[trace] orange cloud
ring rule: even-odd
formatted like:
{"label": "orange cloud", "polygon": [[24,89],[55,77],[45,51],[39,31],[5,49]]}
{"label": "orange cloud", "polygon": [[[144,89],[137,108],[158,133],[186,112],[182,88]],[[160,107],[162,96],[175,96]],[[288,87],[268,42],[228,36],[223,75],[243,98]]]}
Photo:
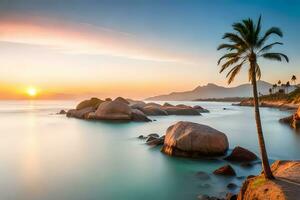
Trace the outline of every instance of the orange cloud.
{"label": "orange cloud", "polygon": [[62,53],[75,54],[90,54],[116,56],[124,57],[132,59],[149,60],[153,61],[186,63],[191,64],[195,59],[188,55],[161,48],[159,44],[155,46],[139,41],[137,37],[128,33],[120,32],[105,28],[83,23],[73,24],[75,23],[66,23],[49,21],[30,20],[10,19],[12,20],[4,20],[0,21],[0,41],[28,44],[34,45],[38,45],[57,50]]}

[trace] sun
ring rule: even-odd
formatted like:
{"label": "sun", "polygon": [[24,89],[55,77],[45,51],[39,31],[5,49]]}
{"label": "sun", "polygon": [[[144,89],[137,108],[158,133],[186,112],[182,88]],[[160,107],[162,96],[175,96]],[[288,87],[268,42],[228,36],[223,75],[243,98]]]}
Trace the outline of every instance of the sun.
{"label": "sun", "polygon": [[27,88],[26,92],[28,96],[33,97],[35,97],[37,94],[37,89],[33,87],[28,87],[30,88]]}

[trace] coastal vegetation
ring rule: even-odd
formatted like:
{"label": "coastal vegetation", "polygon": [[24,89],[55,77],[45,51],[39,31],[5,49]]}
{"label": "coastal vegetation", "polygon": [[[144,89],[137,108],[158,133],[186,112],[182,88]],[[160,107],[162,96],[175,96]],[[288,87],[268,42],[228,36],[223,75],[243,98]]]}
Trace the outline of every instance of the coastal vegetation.
{"label": "coastal vegetation", "polygon": [[275,52],[270,52],[273,46],[284,44],[280,42],[273,42],[269,44],[265,44],[272,35],[276,35],[282,37],[283,35],[282,31],[276,27],[269,28],[263,35],[261,31],[261,17],[259,17],[258,22],[255,24],[252,19],[246,19],[241,22],[235,23],[232,26],[234,30],[234,33],[224,33],[223,39],[229,40],[229,43],[221,44],[217,50],[226,49],[228,52],[219,59],[218,64],[221,64],[222,60],[227,60],[221,66],[220,74],[225,70],[230,69],[226,76],[228,79],[228,84],[232,83],[234,79],[244,66],[248,67],[248,77],[253,86],[253,94],[255,113],[256,124],[261,155],[263,170],[265,178],[273,179],[274,177],[270,168],[269,162],[264,140],[259,108],[259,101],[257,87],[257,79],[261,79],[261,71],[258,62],[259,57],[271,60],[281,61],[284,60],[289,61],[288,57],[284,54]]}

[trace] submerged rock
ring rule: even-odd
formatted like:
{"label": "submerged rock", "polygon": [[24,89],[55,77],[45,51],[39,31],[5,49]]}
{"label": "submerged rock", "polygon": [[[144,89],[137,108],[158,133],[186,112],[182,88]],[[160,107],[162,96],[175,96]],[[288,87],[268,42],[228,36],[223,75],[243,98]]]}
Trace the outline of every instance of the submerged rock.
{"label": "submerged rock", "polygon": [[233,190],[237,188],[238,186],[234,183],[229,183],[228,185],[227,183],[227,188],[231,190]]}
{"label": "submerged rock", "polygon": [[242,147],[238,146],[234,148],[230,155],[223,159],[230,161],[242,162],[246,162],[253,161],[257,159],[257,156],[252,152]]}
{"label": "submerged rock", "polygon": [[234,169],[229,165],[224,165],[226,166],[223,166],[219,168],[213,172],[215,175],[231,176],[236,176],[236,173]]}
{"label": "submerged rock", "polygon": [[173,125],[168,128],[165,136],[164,145],[162,151],[163,152],[168,155],[177,156],[195,157],[202,156],[209,156],[224,155],[228,148],[228,141],[227,136],[223,133],[217,130],[205,125],[189,122],[181,121]]}
{"label": "submerged rock", "polygon": [[166,111],[168,115],[201,115],[199,111],[191,107],[185,107],[169,106],[164,106],[160,108],[165,111]]}

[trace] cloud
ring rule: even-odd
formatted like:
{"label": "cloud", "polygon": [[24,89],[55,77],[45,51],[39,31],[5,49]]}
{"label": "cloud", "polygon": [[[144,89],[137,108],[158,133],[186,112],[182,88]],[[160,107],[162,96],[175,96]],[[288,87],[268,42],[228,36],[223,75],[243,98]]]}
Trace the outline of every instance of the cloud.
{"label": "cloud", "polygon": [[172,62],[190,64],[196,63],[195,58],[187,54],[180,52],[175,52],[169,49],[162,44],[149,44],[138,39],[138,37],[130,33],[110,29],[105,27],[101,27],[86,23],[77,23],[52,21],[47,19],[39,20],[41,19],[18,19],[0,20],[0,41],[34,45],[39,45],[44,47],[53,49],[61,53],[70,54],[80,54],[103,55],[122,57],[130,59],[145,60],[163,62]]}

